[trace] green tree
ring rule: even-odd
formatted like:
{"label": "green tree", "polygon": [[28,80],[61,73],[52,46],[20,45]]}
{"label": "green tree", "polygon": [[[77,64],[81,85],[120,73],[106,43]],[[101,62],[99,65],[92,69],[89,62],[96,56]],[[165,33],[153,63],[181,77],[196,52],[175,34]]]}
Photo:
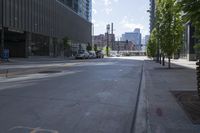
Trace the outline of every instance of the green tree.
{"label": "green tree", "polygon": [[[194,47],[195,48],[198,60],[200,59],[200,0],[182,0],[179,2],[184,13],[183,18],[185,22],[186,23],[190,22],[195,29],[195,36],[194,36],[197,40],[197,41]],[[198,95],[200,98],[200,93],[199,84],[198,85],[197,89]],[[198,83],[199,81],[199,80],[197,77]],[[198,70],[196,71],[198,72]],[[198,73],[197,74],[198,77]],[[199,64],[199,61],[198,62]]]}
{"label": "green tree", "polygon": [[161,52],[164,57],[167,56],[168,60],[168,68],[171,68],[171,59],[173,55],[178,52],[180,48],[182,43],[183,27],[183,25],[181,17],[181,12],[179,4],[175,1],[177,0],[157,0],[156,3],[157,6],[156,11],[156,27],[155,27],[157,32],[156,37],[157,42],[159,51],[161,51]]}
{"label": "green tree", "polygon": [[64,52],[64,56],[65,56],[67,52],[67,56],[71,56],[70,55],[71,50],[70,41],[68,37],[64,37],[63,40]]}
{"label": "green tree", "polygon": [[92,49],[92,47],[89,42],[86,49],[88,50],[86,51],[91,51]]}
{"label": "green tree", "polygon": [[198,0],[180,0],[179,3],[184,13],[183,18],[185,22],[185,23],[190,22],[193,24],[191,25],[195,27],[195,36],[194,36],[197,40],[196,46],[194,48],[199,51],[200,51],[199,47],[200,49],[200,1]]}
{"label": "green tree", "polygon": [[68,37],[64,37],[63,39],[64,49],[69,49],[70,48],[69,39]]}
{"label": "green tree", "polygon": [[103,53],[106,53],[107,56],[111,56],[110,55],[111,48],[106,46],[104,47],[103,48]]}
{"label": "green tree", "polygon": [[156,29],[154,28],[150,36],[147,46],[147,53],[148,57],[152,57],[152,58],[156,57],[157,51],[156,35]]}
{"label": "green tree", "polygon": [[98,49],[97,44],[94,44],[94,51],[97,51]]}

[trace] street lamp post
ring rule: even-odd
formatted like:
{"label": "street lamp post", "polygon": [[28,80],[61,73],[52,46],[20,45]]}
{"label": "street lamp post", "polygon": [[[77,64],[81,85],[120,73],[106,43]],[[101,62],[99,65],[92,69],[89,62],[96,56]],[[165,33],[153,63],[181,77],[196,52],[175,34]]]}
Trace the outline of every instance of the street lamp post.
{"label": "street lamp post", "polygon": [[107,30],[107,42],[106,51],[106,55],[109,56],[109,34],[110,28],[110,24],[108,24],[106,28]]}
{"label": "street lamp post", "polygon": [[119,43],[119,38],[118,40],[118,55],[120,50]]}

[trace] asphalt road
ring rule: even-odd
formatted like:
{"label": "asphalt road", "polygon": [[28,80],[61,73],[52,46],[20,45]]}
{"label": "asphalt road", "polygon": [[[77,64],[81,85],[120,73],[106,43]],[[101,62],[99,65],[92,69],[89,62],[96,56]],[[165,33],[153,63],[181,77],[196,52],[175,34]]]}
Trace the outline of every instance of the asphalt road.
{"label": "asphalt road", "polygon": [[113,59],[89,60],[79,63],[76,61],[75,65],[58,67],[59,73],[52,73],[48,74],[40,73],[25,76],[0,82],[0,133],[129,133],[132,125],[134,111],[136,102],[137,92],[139,85],[141,71],[141,67],[143,62],[141,58],[135,58],[122,59],[117,58]]}

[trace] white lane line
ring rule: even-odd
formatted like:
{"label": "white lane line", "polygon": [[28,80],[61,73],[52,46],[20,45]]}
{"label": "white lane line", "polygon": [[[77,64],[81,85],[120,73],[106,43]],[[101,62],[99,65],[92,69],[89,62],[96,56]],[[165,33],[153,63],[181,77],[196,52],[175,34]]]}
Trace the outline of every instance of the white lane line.
{"label": "white lane line", "polygon": [[30,130],[30,133],[44,132],[51,133],[60,133],[58,131],[49,129],[43,129],[39,127],[35,128],[28,127],[22,126],[15,126],[17,127],[10,128],[9,131],[13,131],[19,129],[25,129]]}
{"label": "white lane line", "polygon": [[19,81],[34,79],[41,79],[55,77],[67,75],[73,74],[81,72],[82,71],[64,71],[60,73],[51,74],[53,73],[49,74],[35,74],[21,75],[19,77],[13,78],[0,78],[0,83],[12,82]]}

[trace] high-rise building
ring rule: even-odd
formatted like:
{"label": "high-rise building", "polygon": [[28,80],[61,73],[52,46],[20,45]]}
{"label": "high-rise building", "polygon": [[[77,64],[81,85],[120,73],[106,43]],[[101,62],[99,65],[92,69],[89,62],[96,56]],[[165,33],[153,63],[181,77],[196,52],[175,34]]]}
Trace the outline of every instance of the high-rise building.
{"label": "high-rise building", "polygon": [[144,39],[145,39],[145,44],[146,46],[149,40],[150,36],[151,35],[146,35]]}
{"label": "high-rise building", "polygon": [[156,7],[155,0],[150,0],[150,11],[149,9],[150,17],[150,33],[153,29],[155,24],[155,13]]}
{"label": "high-rise building", "polygon": [[57,0],[61,2],[69,7],[79,15],[85,19],[89,21],[91,21],[91,17],[92,13],[91,15],[92,11],[91,12],[92,8],[92,0]]}
{"label": "high-rise building", "polygon": [[141,40],[142,34],[141,36],[140,30],[141,29],[137,28],[133,31],[135,32],[127,32],[124,34],[122,34],[121,41],[129,41],[133,42],[134,45],[135,43],[135,48],[136,50],[140,50],[141,48],[141,42],[142,38]]}
{"label": "high-rise building", "polygon": [[71,47],[71,51],[75,51],[80,47],[85,47],[88,43],[92,44],[92,23],[90,22],[91,18],[91,0],[0,0],[0,23],[1,49],[10,49],[10,56],[17,57],[25,57],[35,55],[56,56],[63,55],[64,51],[63,38],[68,38],[68,42]]}
{"label": "high-rise building", "polygon": [[135,28],[134,31],[134,33],[140,33],[140,28]]}

